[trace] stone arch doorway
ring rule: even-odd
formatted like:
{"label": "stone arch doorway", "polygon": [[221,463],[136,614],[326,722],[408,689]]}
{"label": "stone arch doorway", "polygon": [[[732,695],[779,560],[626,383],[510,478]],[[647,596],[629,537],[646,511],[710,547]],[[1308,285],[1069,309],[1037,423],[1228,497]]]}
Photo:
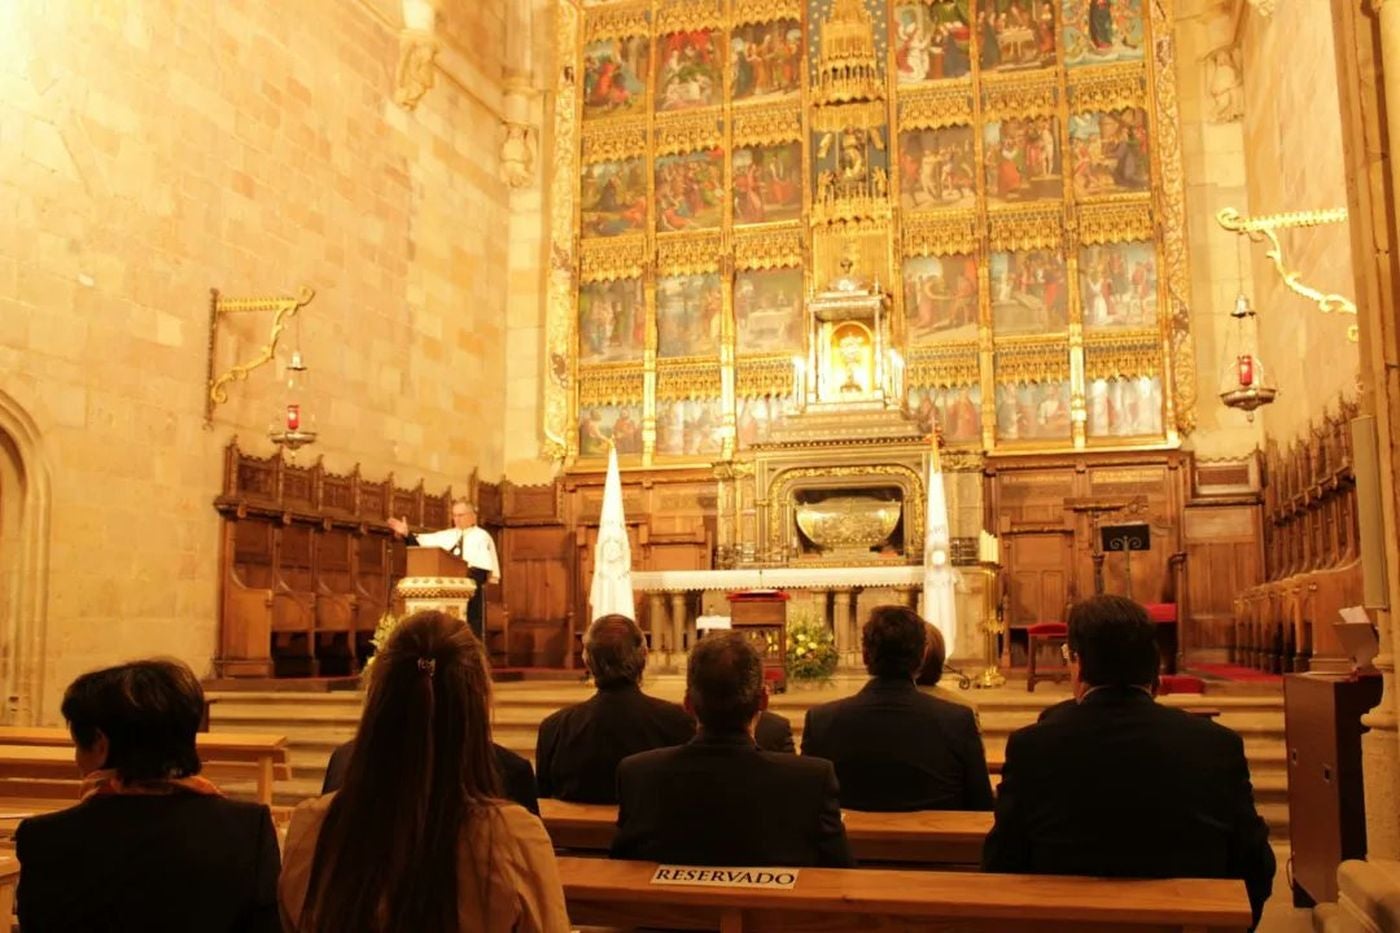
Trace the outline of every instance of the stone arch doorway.
{"label": "stone arch doorway", "polygon": [[0,691],[0,721],[13,724],[36,724],[43,720],[44,653],[47,615],[48,552],[51,506],[50,476],[36,424],[12,397],[0,390]]}

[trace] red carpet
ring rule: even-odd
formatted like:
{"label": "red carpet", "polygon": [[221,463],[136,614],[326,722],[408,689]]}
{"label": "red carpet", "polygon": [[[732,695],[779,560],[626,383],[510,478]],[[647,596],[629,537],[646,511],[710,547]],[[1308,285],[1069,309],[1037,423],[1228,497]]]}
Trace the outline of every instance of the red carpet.
{"label": "red carpet", "polygon": [[1203,675],[1212,679],[1251,683],[1282,684],[1282,676],[1232,664],[1193,663],[1190,668],[1191,672]]}

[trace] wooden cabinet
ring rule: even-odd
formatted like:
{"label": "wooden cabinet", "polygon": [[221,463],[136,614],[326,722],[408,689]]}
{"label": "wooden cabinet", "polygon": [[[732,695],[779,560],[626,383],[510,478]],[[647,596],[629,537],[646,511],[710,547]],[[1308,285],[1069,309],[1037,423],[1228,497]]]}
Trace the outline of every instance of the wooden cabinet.
{"label": "wooden cabinet", "polygon": [[1378,675],[1355,678],[1324,674],[1294,674],[1284,678],[1290,836],[1295,904],[1302,906],[1337,900],[1337,869],[1342,860],[1363,858],[1367,852],[1361,764],[1361,716],[1380,701],[1382,685]]}

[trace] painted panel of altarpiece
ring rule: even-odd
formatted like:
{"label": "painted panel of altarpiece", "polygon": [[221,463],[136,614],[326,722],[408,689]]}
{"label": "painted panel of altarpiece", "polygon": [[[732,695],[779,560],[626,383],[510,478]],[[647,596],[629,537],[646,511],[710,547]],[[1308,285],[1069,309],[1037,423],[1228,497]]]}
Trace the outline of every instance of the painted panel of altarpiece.
{"label": "painted panel of altarpiece", "polygon": [[1061,0],[1066,67],[1141,60],[1146,46],[1142,0]]}

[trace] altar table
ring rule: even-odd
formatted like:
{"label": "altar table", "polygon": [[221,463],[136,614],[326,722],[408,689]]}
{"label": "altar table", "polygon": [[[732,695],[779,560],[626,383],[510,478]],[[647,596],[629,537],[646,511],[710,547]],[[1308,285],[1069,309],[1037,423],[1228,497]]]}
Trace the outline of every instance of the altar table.
{"label": "altar table", "polygon": [[[823,601],[830,599],[830,617],[837,648],[844,666],[861,668],[857,600],[863,590],[890,589],[898,593],[897,600],[916,609],[922,592],[924,568],[919,564],[842,566],[791,566],[713,570],[682,570],[632,571],[631,578],[634,590],[647,594],[654,649],[662,652],[672,662],[686,650],[687,636],[694,637],[688,603],[688,593],[730,593],[760,590],[807,591],[819,594]],[[957,598],[961,621],[959,645],[949,647],[949,656],[957,658],[981,657],[981,623],[985,614],[987,577],[978,567],[960,568],[962,579]],[[669,607],[669,626],[663,624]]]}

